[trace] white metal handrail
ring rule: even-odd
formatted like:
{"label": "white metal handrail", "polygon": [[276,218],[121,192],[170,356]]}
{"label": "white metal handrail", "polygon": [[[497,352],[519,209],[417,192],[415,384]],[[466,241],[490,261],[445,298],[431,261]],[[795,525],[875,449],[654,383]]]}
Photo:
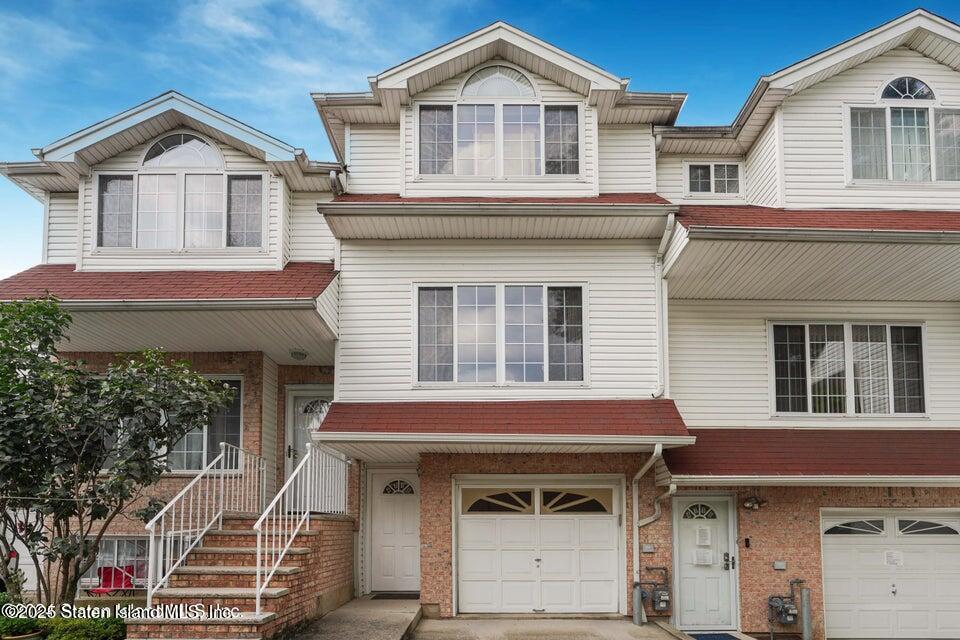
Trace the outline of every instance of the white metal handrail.
{"label": "white metal handrail", "polygon": [[258,513],[261,509],[266,497],[266,462],[261,456],[222,441],[219,455],[208,464],[146,525],[149,541],[147,572],[147,602],[150,607],[156,589],[167,585],[174,570],[182,564],[190,551],[200,543],[206,533],[215,527],[222,530],[224,512]]}
{"label": "white metal handrail", "polygon": [[309,530],[311,514],[347,514],[347,462],[344,458],[307,444],[306,453],[293,472],[254,525],[257,535],[256,612],[261,614],[261,597],[300,530]]}

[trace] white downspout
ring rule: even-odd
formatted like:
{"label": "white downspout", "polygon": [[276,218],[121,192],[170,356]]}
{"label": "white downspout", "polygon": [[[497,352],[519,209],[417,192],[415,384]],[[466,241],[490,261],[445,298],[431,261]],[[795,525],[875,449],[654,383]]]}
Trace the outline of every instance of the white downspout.
{"label": "white downspout", "polygon": [[638,492],[640,479],[662,458],[663,448],[662,443],[657,443],[650,457],[646,460],[644,464],[633,477],[631,486],[632,504],[632,512],[635,525],[633,533],[633,553],[634,583],[639,582],[640,578],[640,570],[639,559],[640,555],[639,530],[639,520],[638,516],[639,502]]}
{"label": "white downspout", "polygon": [[667,347],[666,342],[668,334],[666,324],[666,307],[667,303],[665,299],[666,287],[662,277],[663,259],[674,231],[676,222],[675,215],[672,211],[668,215],[664,231],[658,247],[655,263],[655,310],[657,338],[658,378],[656,389],[652,395],[654,399],[662,397],[665,393],[667,388],[666,377],[666,357]]}

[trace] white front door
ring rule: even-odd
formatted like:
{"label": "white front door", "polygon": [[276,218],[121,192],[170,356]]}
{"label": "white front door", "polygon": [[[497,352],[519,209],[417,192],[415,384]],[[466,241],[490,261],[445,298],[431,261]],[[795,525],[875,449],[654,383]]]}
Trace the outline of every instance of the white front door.
{"label": "white front door", "polygon": [[677,627],[686,630],[730,630],[736,627],[735,607],[736,563],[734,539],[732,532],[733,503],[730,497],[685,496],[674,499],[674,526],[677,540],[675,561],[677,601],[675,613]]}
{"label": "white front door", "polygon": [[617,492],[613,487],[560,487],[554,484],[541,487],[463,487],[460,493],[458,521],[457,577],[458,581],[458,610],[463,613],[613,613],[618,612],[622,561],[619,544]]}
{"label": "white front door", "polygon": [[841,513],[825,513],[822,519],[823,534],[822,541],[826,637],[831,638],[933,639],[960,638],[960,513],[924,513],[908,510]]}
{"label": "white front door", "polygon": [[420,587],[420,544],[419,517],[420,501],[418,476],[413,472],[375,471],[370,474],[371,520],[371,590],[376,591],[418,591]]}
{"label": "white front door", "polygon": [[332,396],[332,389],[327,385],[312,385],[308,386],[288,388],[286,397],[287,411],[285,436],[286,440],[285,463],[285,477],[289,477],[306,453],[306,445],[311,442],[311,433],[316,430],[329,408]]}

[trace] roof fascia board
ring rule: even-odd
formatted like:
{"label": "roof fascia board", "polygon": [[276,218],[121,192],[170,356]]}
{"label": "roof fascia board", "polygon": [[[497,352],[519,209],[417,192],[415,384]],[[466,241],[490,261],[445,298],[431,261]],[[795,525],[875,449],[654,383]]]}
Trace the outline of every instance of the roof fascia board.
{"label": "roof fascia board", "polygon": [[665,217],[670,213],[678,213],[679,205],[665,204],[593,203],[586,204],[544,203],[371,203],[329,202],[318,204],[318,211],[324,216],[349,218],[356,217],[392,215],[452,217],[475,217],[479,215],[503,217],[556,217],[557,209],[578,211],[577,217]]}
{"label": "roof fascia board", "polygon": [[720,476],[716,475],[671,475],[668,483],[680,486],[823,486],[880,487],[894,486],[901,487],[919,486],[950,487],[960,486],[960,476],[853,476],[815,476],[739,475]]}
{"label": "roof fascia board", "polygon": [[239,299],[207,299],[185,300],[179,299],[157,300],[65,300],[60,303],[64,308],[75,311],[180,311],[271,310],[316,310],[316,298],[241,298]]}
{"label": "roof fascia board", "polygon": [[960,27],[945,19],[922,10],[916,10],[795,64],[763,78],[776,88],[789,88],[799,80],[822,71],[844,60],[861,54],[888,41],[904,36],[917,29],[923,29],[946,39],[960,43]]}
{"label": "roof fascia board", "polygon": [[407,79],[430,69],[448,60],[501,39],[569,70],[587,79],[598,89],[618,90],[624,88],[626,81],[598,67],[503,22],[497,22],[487,27],[442,46],[381,73],[375,79],[378,89],[407,89]]}
{"label": "roof fascia board", "polygon": [[42,161],[73,162],[77,152],[100,141],[170,110],[174,110],[204,123],[256,148],[263,150],[267,161],[279,161],[294,160],[295,148],[242,123],[175,92],[169,92],[43,147],[38,155]]}
{"label": "roof fascia board", "polygon": [[626,445],[650,445],[663,444],[664,448],[671,448],[695,444],[695,436],[632,436],[628,435],[588,436],[576,434],[476,434],[454,433],[402,433],[380,432],[347,432],[325,431],[321,429],[314,432],[314,439],[319,442],[364,442],[403,443],[512,444],[565,444]]}
{"label": "roof fascia board", "polygon": [[865,229],[861,230],[810,228],[778,228],[707,226],[691,225],[688,229],[688,239],[750,241],[824,242],[833,243],[839,242],[901,244],[944,244],[953,245],[960,244],[960,231],[905,231],[878,229]]}

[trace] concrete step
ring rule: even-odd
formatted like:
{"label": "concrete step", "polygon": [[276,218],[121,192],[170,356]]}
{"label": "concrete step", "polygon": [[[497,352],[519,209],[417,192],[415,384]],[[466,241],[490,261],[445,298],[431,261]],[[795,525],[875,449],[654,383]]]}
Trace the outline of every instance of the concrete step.
{"label": "concrete step", "polygon": [[[256,566],[185,566],[177,569],[170,579],[170,586],[179,588],[202,587],[255,588],[257,583]],[[303,568],[294,566],[282,566],[277,568],[270,582],[270,586],[281,587],[292,587],[304,578],[300,575]],[[266,577],[266,570],[261,577]]]}
{"label": "concrete step", "polygon": [[[198,600],[208,598],[228,598],[232,599],[249,598],[255,598],[255,588],[184,587],[177,588],[170,587],[157,590],[154,595],[158,598],[183,599],[191,599]],[[260,596],[265,599],[279,598],[289,593],[289,588],[281,588],[267,587]]]}
{"label": "concrete step", "polygon": [[208,640],[258,640],[264,636],[264,631],[274,625],[270,624],[279,616],[274,611],[258,614],[254,612],[242,612],[239,617],[222,620],[207,620],[195,618],[133,619],[126,621],[127,638],[168,638],[172,640],[185,640],[189,638]]}
{"label": "concrete step", "polygon": [[[249,566],[256,567],[256,546],[238,547],[206,547],[202,546],[192,550],[187,559],[187,565]],[[282,564],[288,566],[301,566],[309,562],[311,550],[309,547],[291,547],[284,557]]]}

